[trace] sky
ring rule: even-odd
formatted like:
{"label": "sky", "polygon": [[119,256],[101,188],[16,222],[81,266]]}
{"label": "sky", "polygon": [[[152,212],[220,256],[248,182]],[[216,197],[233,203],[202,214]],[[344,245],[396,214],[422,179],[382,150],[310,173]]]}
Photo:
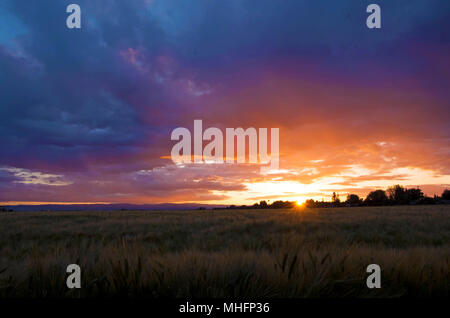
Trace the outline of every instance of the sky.
{"label": "sky", "polygon": [[[281,200],[329,199],[334,190],[344,198],[350,192],[364,197],[368,192],[395,184],[411,187],[420,186],[427,195],[441,194],[450,184],[450,115],[450,2],[446,0],[353,0],[339,1],[271,0],[183,1],[170,0],[40,1],[2,0],[0,4],[0,203],[181,203],[250,204],[262,200]],[[176,127],[186,127],[192,131],[194,119],[202,119],[204,127],[280,128],[280,169],[268,174],[261,173],[259,164],[197,164],[175,165],[169,156],[174,143],[169,136]],[[66,7],[72,3],[80,4],[82,14],[82,29],[68,29]],[[368,29],[366,8],[372,2],[381,6],[381,29]]]}

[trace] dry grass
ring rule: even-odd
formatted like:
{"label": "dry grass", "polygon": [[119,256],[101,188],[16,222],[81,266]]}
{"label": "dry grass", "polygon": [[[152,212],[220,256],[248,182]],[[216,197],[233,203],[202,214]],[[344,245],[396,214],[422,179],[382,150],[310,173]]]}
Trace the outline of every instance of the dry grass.
{"label": "dry grass", "polygon": [[[411,296],[448,296],[450,287],[450,206],[407,206],[401,207],[378,207],[288,210],[184,211],[114,212],[0,213],[0,297],[95,297],[99,296],[190,297],[384,297]],[[82,289],[70,290],[66,287],[66,265],[76,263],[82,267]],[[367,264],[378,263],[382,269],[382,288],[371,290],[365,286]]]}

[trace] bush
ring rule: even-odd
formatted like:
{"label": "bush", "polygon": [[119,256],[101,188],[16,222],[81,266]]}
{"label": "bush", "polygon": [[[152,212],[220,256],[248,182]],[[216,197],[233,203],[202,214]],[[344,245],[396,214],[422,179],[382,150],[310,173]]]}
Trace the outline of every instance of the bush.
{"label": "bush", "polygon": [[434,198],[423,196],[425,197],[420,198],[416,203],[420,205],[423,205],[436,204],[436,200]]}
{"label": "bush", "polygon": [[346,199],[345,203],[352,205],[360,205],[362,202],[362,200],[358,195],[354,194],[349,194]]}
{"label": "bush", "polygon": [[442,194],[441,196],[443,200],[450,200],[450,191],[449,189],[445,189]]}
{"label": "bush", "polygon": [[386,205],[389,201],[389,200],[384,190],[376,190],[369,193],[364,202],[367,205],[371,206],[375,206]]}

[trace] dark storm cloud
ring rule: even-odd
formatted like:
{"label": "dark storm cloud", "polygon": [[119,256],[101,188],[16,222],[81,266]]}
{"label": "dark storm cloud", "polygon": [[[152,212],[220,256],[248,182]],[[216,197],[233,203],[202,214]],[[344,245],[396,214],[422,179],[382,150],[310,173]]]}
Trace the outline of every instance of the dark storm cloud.
{"label": "dark storm cloud", "polygon": [[148,109],[160,107],[157,101],[165,98],[151,81],[146,81],[126,64],[120,55],[121,51],[131,47],[144,47],[150,51],[161,43],[162,33],[152,19],[143,17],[140,13],[143,2],[135,2],[125,5],[124,1],[110,1],[106,8],[97,3],[86,2],[81,3],[87,26],[80,32],[73,32],[65,27],[65,1],[37,2],[7,1],[8,16],[13,15],[21,22],[26,33],[15,39],[14,43],[0,47],[0,65],[3,70],[0,74],[1,122],[2,163],[11,165],[21,163],[33,164],[28,157],[32,156],[35,162],[68,160],[96,152],[128,152],[143,144],[150,145],[149,135],[159,135],[140,116],[140,111],[127,96],[137,95],[146,100]]}

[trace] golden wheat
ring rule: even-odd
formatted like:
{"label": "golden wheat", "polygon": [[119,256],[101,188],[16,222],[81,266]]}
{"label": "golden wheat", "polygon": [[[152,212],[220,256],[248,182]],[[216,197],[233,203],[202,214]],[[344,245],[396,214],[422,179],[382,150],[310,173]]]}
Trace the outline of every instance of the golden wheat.
{"label": "golden wheat", "polygon": [[[435,206],[366,207],[354,208],[271,210],[141,211],[107,212],[49,212],[23,213],[11,212],[0,214],[0,297],[86,297],[109,296],[138,297],[385,297],[412,296],[448,296],[450,287],[450,211],[449,206]],[[367,264],[378,263],[382,270],[382,289],[368,289],[365,284]],[[71,290],[66,287],[66,266],[72,263],[80,264],[82,271],[82,288]]]}

